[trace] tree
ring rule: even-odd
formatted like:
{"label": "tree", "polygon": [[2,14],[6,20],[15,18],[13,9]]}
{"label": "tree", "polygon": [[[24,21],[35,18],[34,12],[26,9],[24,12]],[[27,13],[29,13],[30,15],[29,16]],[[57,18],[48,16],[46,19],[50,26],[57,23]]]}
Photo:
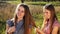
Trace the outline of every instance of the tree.
{"label": "tree", "polygon": [[21,1],[23,4],[25,0],[21,0]]}

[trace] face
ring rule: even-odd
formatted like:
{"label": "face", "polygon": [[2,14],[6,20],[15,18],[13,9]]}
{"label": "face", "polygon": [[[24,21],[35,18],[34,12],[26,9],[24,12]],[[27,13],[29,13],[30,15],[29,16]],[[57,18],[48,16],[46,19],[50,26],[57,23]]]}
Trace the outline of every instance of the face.
{"label": "face", "polygon": [[18,9],[18,10],[17,14],[18,18],[23,18],[25,13],[24,7],[22,6],[21,5]]}
{"label": "face", "polygon": [[50,11],[46,9],[44,9],[43,14],[44,12],[44,17],[47,19],[49,19],[51,15]]}

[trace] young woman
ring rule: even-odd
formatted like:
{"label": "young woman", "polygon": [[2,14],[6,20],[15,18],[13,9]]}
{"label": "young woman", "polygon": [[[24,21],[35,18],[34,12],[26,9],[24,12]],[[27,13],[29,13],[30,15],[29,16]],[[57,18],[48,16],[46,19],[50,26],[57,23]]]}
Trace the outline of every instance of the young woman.
{"label": "young woman", "polygon": [[60,24],[59,23],[56,15],[54,6],[52,4],[48,4],[44,6],[43,9],[44,19],[43,24],[41,30],[38,29],[40,28],[36,28],[36,30],[38,33],[39,34],[58,34],[58,29],[60,26]]}
{"label": "young woman", "polygon": [[23,4],[19,4],[16,9],[15,14],[13,18],[13,19],[8,20],[6,26],[6,33],[9,34],[31,34],[31,30],[32,26],[36,27],[35,24],[34,20],[33,19],[31,14],[30,13],[29,7],[27,5]]}

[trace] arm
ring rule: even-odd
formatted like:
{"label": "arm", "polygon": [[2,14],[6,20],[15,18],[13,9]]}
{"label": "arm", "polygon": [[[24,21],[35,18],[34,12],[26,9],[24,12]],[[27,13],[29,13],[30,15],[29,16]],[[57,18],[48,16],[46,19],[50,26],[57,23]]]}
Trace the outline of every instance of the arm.
{"label": "arm", "polygon": [[47,23],[48,22],[44,20],[42,25],[41,30],[43,30],[45,26]]}
{"label": "arm", "polygon": [[36,28],[36,32],[40,34],[45,34],[43,31],[44,28],[46,23],[47,23],[45,19],[44,18],[43,24],[41,28],[41,30],[38,28]]}
{"label": "arm", "polygon": [[54,26],[53,31],[52,29],[52,34],[57,34],[58,30],[58,26]]}
{"label": "arm", "polygon": [[39,34],[45,34],[43,31],[37,28],[36,27],[36,32]]}

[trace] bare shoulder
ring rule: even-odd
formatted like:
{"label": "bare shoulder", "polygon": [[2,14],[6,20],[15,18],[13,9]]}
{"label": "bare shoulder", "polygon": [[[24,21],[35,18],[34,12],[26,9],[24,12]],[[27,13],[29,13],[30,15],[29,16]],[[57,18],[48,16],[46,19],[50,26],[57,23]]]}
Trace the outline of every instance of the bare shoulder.
{"label": "bare shoulder", "polygon": [[58,32],[59,27],[58,26],[54,26],[52,32],[52,34],[57,34]]}

